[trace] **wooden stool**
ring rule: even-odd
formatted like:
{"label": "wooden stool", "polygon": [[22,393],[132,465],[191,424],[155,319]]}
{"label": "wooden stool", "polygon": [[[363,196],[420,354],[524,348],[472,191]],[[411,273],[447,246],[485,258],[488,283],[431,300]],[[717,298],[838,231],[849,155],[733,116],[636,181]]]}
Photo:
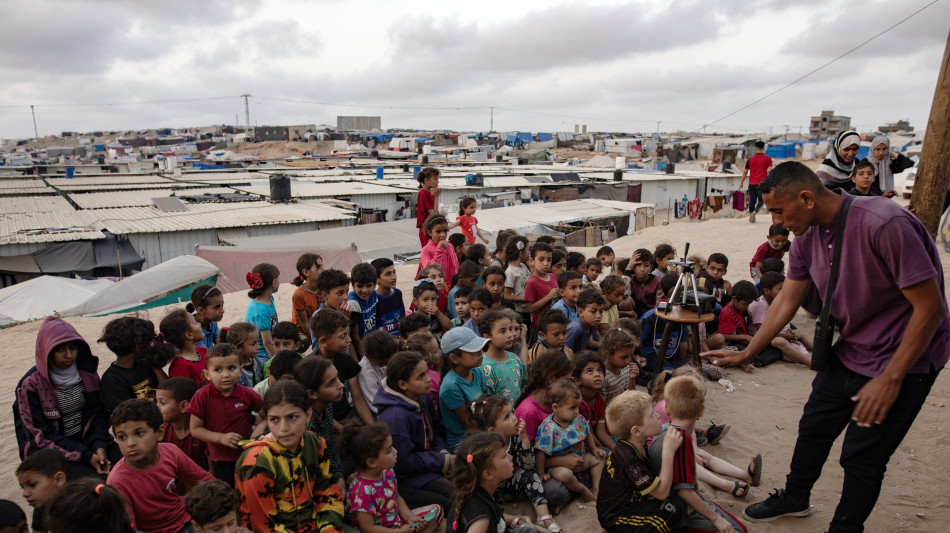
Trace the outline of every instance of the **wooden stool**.
{"label": "wooden stool", "polygon": [[699,324],[709,322],[715,319],[714,313],[699,314],[693,311],[685,310],[680,306],[673,306],[669,311],[655,311],[657,317],[666,320],[660,347],[657,351],[657,359],[654,371],[654,376],[658,375],[662,370],[670,340],[673,323],[689,325],[693,341],[693,355],[689,357],[688,364],[700,369],[698,354],[700,349]]}

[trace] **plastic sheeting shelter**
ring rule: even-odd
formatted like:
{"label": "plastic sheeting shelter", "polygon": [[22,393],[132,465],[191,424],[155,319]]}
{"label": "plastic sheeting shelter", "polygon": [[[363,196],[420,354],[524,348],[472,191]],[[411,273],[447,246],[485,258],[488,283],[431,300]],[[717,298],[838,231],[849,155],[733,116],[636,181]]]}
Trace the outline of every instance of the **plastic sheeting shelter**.
{"label": "plastic sheeting shelter", "polygon": [[64,316],[89,315],[103,315],[159,306],[179,301],[180,295],[185,294],[181,301],[187,301],[192,287],[203,282],[209,282],[213,284],[220,271],[217,266],[199,257],[183,255],[162,263],[118,282],[93,296],[81,304],[66,311]]}
{"label": "plastic sheeting shelter", "polygon": [[790,141],[786,142],[770,143],[766,150],[766,155],[773,158],[794,158],[796,154],[796,146],[803,143]]}
{"label": "plastic sheeting shelter", "polygon": [[67,316],[66,311],[82,304],[91,297],[115,284],[110,280],[87,280],[67,278],[55,276],[41,276],[0,290],[0,325],[38,319],[58,313]]}

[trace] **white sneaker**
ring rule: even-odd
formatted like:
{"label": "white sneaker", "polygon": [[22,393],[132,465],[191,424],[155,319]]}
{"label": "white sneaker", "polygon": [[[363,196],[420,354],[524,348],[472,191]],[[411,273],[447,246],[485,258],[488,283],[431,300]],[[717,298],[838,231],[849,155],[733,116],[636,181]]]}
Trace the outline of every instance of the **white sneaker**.
{"label": "white sneaker", "polygon": [[752,211],[749,218],[750,223],[755,223],[756,219],[756,212]]}

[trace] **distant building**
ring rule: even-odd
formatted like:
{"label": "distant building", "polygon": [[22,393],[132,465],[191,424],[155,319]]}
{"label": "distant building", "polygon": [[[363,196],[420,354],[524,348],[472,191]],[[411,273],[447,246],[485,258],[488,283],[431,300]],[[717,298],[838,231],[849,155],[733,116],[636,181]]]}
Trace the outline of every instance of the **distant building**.
{"label": "distant building", "polygon": [[337,116],[337,131],[377,131],[381,130],[381,116]]}
{"label": "distant building", "polygon": [[851,118],[846,116],[835,116],[833,110],[823,110],[820,115],[811,117],[811,123],[809,129],[810,137],[819,139],[834,138],[840,133],[851,128],[850,122]]}
{"label": "distant building", "polygon": [[271,141],[296,141],[302,139],[308,131],[312,132],[316,130],[315,125],[293,125],[291,126],[260,126],[253,128],[253,133],[252,137],[256,142]]}
{"label": "distant building", "polygon": [[878,130],[882,133],[895,133],[900,131],[909,132],[913,132],[914,128],[910,126],[909,121],[905,120],[901,120],[894,123],[890,123],[886,125],[879,126]]}

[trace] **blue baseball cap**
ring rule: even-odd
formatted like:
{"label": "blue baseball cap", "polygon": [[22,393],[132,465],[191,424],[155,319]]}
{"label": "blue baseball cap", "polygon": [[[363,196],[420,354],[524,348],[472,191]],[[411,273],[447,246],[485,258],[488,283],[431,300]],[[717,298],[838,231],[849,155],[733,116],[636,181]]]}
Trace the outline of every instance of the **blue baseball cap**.
{"label": "blue baseball cap", "polygon": [[466,327],[454,327],[443,335],[441,341],[441,348],[444,354],[448,354],[453,351],[459,349],[468,352],[480,352],[484,350],[490,339],[477,336],[475,332]]}

